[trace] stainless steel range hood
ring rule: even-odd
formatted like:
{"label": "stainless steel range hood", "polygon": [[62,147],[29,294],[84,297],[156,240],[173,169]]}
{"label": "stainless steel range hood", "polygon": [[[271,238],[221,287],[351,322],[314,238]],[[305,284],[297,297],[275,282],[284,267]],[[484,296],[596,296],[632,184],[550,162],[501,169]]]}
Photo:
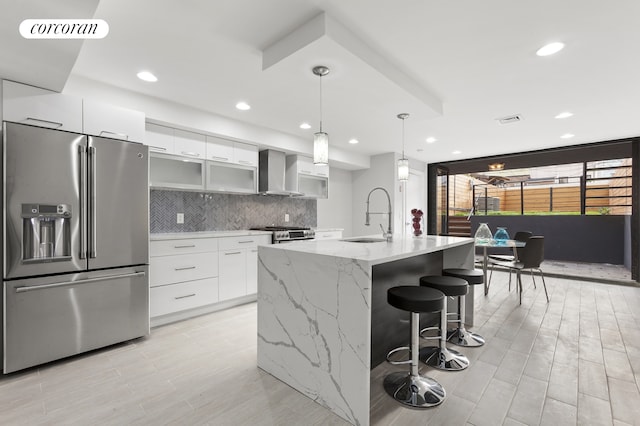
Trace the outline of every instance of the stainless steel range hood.
{"label": "stainless steel range hood", "polygon": [[264,150],[259,152],[259,193],[265,195],[300,196],[304,194],[285,190],[285,183],[286,155],[284,152],[273,150]]}

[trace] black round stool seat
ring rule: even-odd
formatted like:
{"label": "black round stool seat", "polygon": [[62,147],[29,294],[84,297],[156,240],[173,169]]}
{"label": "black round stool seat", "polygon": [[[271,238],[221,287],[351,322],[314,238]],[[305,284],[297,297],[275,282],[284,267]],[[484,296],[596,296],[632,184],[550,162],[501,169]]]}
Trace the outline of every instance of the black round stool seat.
{"label": "black round stool seat", "polygon": [[387,293],[387,299],[389,304],[399,309],[406,311],[420,313],[429,313],[441,311],[445,306],[445,298],[443,292],[431,288],[416,286],[397,286],[389,289]]}
{"label": "black round stool seat", "polygon": [[450,269],[443,269],[443,275],[446,276],[461,278],[467,281],[469,285],[476,285],[483,284],[484,278],[482,270],[474,269],[448,268]]}
{"label": "black round stool seat", "polygon": [[424,276],[420,278],[420,286],[423,286],[427,288],[432,288],[440,291],[447,296],[459,296],[466,295],[468,291],[468,285],[466,280],[451,276]]}

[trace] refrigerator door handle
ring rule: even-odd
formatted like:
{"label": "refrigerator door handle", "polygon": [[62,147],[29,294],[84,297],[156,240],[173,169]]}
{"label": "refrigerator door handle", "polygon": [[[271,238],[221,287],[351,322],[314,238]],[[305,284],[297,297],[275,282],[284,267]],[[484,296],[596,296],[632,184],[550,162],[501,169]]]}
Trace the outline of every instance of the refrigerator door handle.
{"label": "refrigerator door handle", "polygon": [[80,156],[80,198],[79,196],[80,206],[79,218],[80,222],[80,252],[79,259],[85,259],[87,251],[86,218],[86,188],[87,170],[86,147],[81,145],[78,147]]}
{"label": "refrigerator door handle", "polygon": [[133,277],[145,276],[147,274],[144,272],[136,272],[132,273],[117,275],[113,275],[101,277],[91,278],[81,280],[39,285],[35,286],[29,286],[15,287],[15,292],[18,293],[40,290],[44,289],[48,289],[65,286],[98,282]]}
{"label": "refrigerator door handle", "polygon": [[96,195],[96,150],[93,146],[89,148],[89,156],[91,161],[90,180],[90,204],[89,208],[91,233],[90,238],[90,243],[91,245],[89,253],[90,258],[97,258],[97,244],[96,240],[97,230]]}

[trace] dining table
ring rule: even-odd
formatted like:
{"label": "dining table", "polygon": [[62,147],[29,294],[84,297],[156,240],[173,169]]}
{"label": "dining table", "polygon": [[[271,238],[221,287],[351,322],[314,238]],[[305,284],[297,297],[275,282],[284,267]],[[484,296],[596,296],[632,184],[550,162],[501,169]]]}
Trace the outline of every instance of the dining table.
{"label": "dining table", "polygon": [[489,285],[487,278],[488,260],[488,248],[513,248],[515,258],[517,259],[517,253],[516,248],[520,248],[525,246],[526,242],[514,240],[494,240],[496,239],[482,240],[476,239],[475,243],[475,247],[483,247],[483,259],[482,264],[484,287],[484,295],[488,295]]}

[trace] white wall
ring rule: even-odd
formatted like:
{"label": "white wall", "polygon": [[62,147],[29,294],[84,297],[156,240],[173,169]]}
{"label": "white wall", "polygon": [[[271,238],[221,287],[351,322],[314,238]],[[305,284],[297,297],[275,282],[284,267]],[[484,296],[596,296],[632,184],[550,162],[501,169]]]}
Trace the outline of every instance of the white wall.
{"label": "white wall", "polygon": [[352,179],[352,172],[331,167],[330,171],[329,186],[329,199],[319,199],[317,202],[317,224],[318,228],[342,228],[344,237],[353,236],[352,227],[352,222],[353,218],[352,209],[353,190]]}
{"label": "white wall", "polygon": [[[356,236],[376,234],[382,234],[379,224],[382,224],[386,231],[388,224],[388,219],[386,215],[371,215],[371,226],[364,226],[367,196],[374,187],[383,187],[389,192],[395,219],[399,217],[395,214],[402,208],[395,206],[395,201],[400,198],[396,196],[399,186],[396,176],[396,153],[387,153],[370,157],[371,169],[353,171],[353,185],[352,210],[353,214],[352,227],[352,235]],[[387,212],[388,206],[386,197],[382,191],[376,191],[370,197],[370,212]],[[393,230],[399,230],[400,220],[394,220]]]}
{"label": "white wall", "polygon": [[[154,122],[182,128],[186,130],[197,131],[235,140],[248,142],[260,145],[261,149],[270,148],[277,148],[289,154],[299,154],[312,155],[313,144],[312,139],[305,139],[264,127],[229,118],[176,103],[109,85],[75,75],[71,75],[62,93],[96,100],[115,105],[144,112],[147,118]],[[345,151],[331,146],[329,159],[331,164],[348,169],[364,168],[369,167],[369,157],[349,151]]]}

